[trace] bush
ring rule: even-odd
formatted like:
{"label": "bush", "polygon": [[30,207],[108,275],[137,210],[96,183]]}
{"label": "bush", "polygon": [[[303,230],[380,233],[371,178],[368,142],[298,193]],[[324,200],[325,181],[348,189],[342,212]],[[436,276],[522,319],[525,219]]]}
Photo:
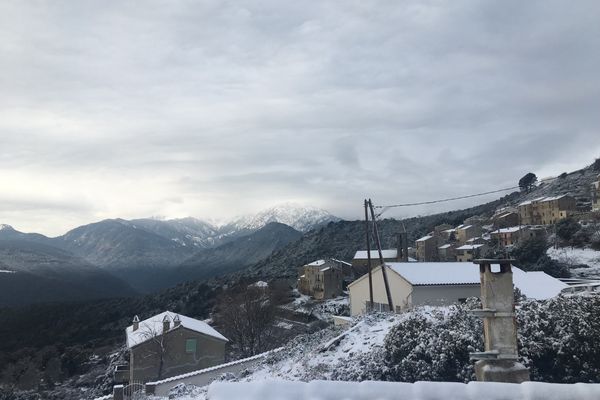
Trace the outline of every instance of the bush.
{"label": "bush", "polygon": [[395,381],[410,382],[421,380],[436,381],[467,382],[474,379],[473,363],[469,361],[469,353],[483,347],[482,334],[482,324],[480,319],[472,316],[468,312],[478,301],[474,299],[468,305],[452,305],[446,315],[440,311],[429,317],[416,313],[394,327],[387,336],[384,345],[384,364],[386,368],[386,379]]}
{"label": "bush", "polygon": [[566,219],[562,220],[556,224],[556,233],[559,238],[567,242],[571,240],[573,236],[579,231],[581,227],[578,222],[571,218]]}
{"label": "bush", "polygon": [[[516,309],[520,361],[531,370],[531,380],[559,383],[588,382],[600,382],[600,298],[580,296],[562,297],[541,301],[522,299]],[[469,352],[483,348],[483,328],[480,320],[467,313],[475,304],[470,299],[469,304],[451,306],[447,313],[438,312],[428,316],[416,312],[391,329],[385,340],[384,349],[384,366],[381,379],[406,382],[421,380],[466,382],[473,379],[473,362],[469,360]]]}
{"label": "bush", "polygon": [[546,239],[542,237],[535,237],[521,243],[513,249],[512,256],[518,261],[518,266],[525,270],[531,270],[541,257],[546,254],[547,244]]}

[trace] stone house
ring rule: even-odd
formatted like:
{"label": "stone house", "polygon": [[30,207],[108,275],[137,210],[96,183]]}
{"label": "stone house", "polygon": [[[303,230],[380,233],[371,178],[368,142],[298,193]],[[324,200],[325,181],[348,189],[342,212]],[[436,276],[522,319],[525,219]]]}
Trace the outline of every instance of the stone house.
{"label": "stone house", "polygon": [[437,245],[438,241],[436,237],[429,235],[427,235],[416,240],[416,250],[417,260],[421,262],[426,262],[437,261],[438,257],[438,252]]}
{"label": "stone house", "polygon": [[332,260],[318,260],[300,267],[300,275],[298,279],[298,290],[302,293],[313,297],[318,300],[322,300],[336,297],[342,294],[344,276],[342,268],[339,263]]}
{"label": "stone house", "polygon": [[521,225],[547,225],[556,223],[570,216],[577,210],[576,199],[569,195],[563,195],[551,197],[543,197],[523,202],[518,207]]}
{"label": "stone house", "polygon": [[[478,266],[471,263],[451,262],[433,262],[429,263],[390,263],[385,266],[387,274],[394,311],[399,312],[410,307],[422,305],[446,305],[464,301],[467,297],[480,297],[480,276]],[[566,284],[542,272],[525,272],[513,266],[514,283],[527,297],[538,299],[547,299],[555,296],[568,287]],[[364,275],[349,285],[350,303],[351,316],[364,314],[370,305],[368,276]],[[372,271],[373,293],[373,310],[378,311],[388,311],[389,308],[381,271],[381,266]]]}
{"label": "stone house", "polygon": [[227,339],[213,328],[206,323],[183,315],[166,311],[142,321],[135,315],[132,325],[126,328],[126,342],[129,353],[129,361],[127,381],[145,382],[162,379],[217,365],[224,362]]}
{"label": "stone house", "polygon": [[467,243],[468,239],[474,238],[480,236],[481,236],[482,232],[481,227],[477,225],[461,225],[456,228],[456,238],[458,242],[463,244]]}
{"label": "stone house", "polygon": [[492,219],[494,229],[508,228],[519,225],[519,216],[518,212],[510,211],[511,212],[506,212],[495,215]]}
{"label": "stone house", "polygon": [[505,247],[514,245],[518,243],[522,240],[528,239],[534,235],[527,226],[512,226],[514,227],[502,228],[498,229],[490,233],[491,237],[496,240],[498,244]]}
{"label": "stone house", "polygon": [[487,246],[484,244],[467,244],[456,248],[456,261],[461,262],[469,262],[476,258],[480,258],[487,249]]}
{"label": "stone house", "polygon": [[456,245],[452,244],[445,244],[443,245],[438,247],[438,260],[443,262],[447,262],[456,261]]}

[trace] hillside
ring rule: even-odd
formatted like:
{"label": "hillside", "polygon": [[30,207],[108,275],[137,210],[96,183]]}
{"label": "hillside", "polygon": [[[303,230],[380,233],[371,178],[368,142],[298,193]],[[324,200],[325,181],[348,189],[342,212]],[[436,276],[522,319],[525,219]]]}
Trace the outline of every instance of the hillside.
{"label": "hillside", "polygon": [[[238,276],[254,279],[262,278],[266,279],[279,278],[296,278],[297,267],[320,258],[330,257],[350,261],[357,250],[365,248],[365,227],[363,221],[340,221],[330,223],[320,229],[309,232],[297,241],[276,252],[265,260],[254,265],[245,271],[241,272]],[[522,196],[520,192],[515,192],[500,199],[467,209],[420,217],[415,217],[402,220],[384,219],[378,223],[379,231],[383,248],[396,248],[396,234],[406,228],[410,243],[430,231],[437,225],[447,223],[455,226],[461,224],[466,218],[477,215],[491,215],[495,209],[509,202],[518,201]]]}
{"label": "hillside", "polygon": [[31,303],[84,300],[121,296],[128,296],[136,294],[134,290],[124,282],[80,258],[66,251],[40,243],[22,239],[0,239],[0,269],[12,273],[1,273],[0,278],[0,305],[21,305]]}
{"label": "hillside", "polygon": [[200,251],[173,270],[173,281],[181,281],[203,279],[238,271],[263,260],[274,252],[299,239],[303,234],[288,226],[281,223],[271,222],[250,235],[239,238],[216,248]]}

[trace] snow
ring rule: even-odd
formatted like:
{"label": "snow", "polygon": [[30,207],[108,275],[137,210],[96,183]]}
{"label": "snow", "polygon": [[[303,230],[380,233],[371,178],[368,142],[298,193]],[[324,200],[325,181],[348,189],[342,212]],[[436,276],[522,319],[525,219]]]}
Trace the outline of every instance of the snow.
{"label": "snow", "polygon": [[457,248],[456,250],[473,250],[478,248],[484,246],[484,244],[476,244],[472,245],[464,245]]}
{"label": "snow", "polygon": [[308,400],[369,400],[373,399],[390,400],[501,400],[511,399],[528,400],[569,400],[573,399],[584,400],[595,400],[600,398],[600,384],[557,384],[538,382],[526,382],[519,384],[492,382],[471,382],[467,384],[450,382],[417,382],[413,383],[368,381],[358,382],[324,381],[297,382],[280,380],[240,383],[215,382],[208,387],[207,399],[214,400],[244,399],[251,400]]}
{"label": "snow", "polygon": [[249,285],[250,287],[267,288],[269,286],[267,282],[263,281],[258,281],[253,284]]}
{"label": "snow", "polygon": [[461,284],[480,284],[479,267],[471,263],[455,262],[422,262],[420,263],[388,263],[387,265],[413,285],[438,285]]}
{"label": "snow", "polygon": [[[551,258],[565,264],[570,267],[572,272],[576,275],[581,277],[600,278],[600,251],[596,251],[592,249],[587,249],[566,247],[564,248],[549,248],[547,251],[547,255]],[[587,265],[591,268],[572,268],[581,264]]]}
{"label": "snow", "polygon": [[452,245],[450,244],[446,244],[441,246],[440,245],[439,249],[446,249],[452,247]]}
{"label": "snow", "polygon": [[177,315],[181,322],[181,326],[191,330],[211,336],[228,342],[228,339],[204,322],[179,314],[168,311],[158,314],[139,323],[139,327],[135,332],[132,325],[126,328],[127,342],[127,346],[130,348],[149,340],[156,334],[162,333],[163,323],[164,316],[168,317],[171,322],[171,330],[176,329],[173,325],[173,320]]}
{"label": "snow", "polygon": [[347,266],[351,266],[352,264],[347,262],[336,259],[332,259],[334,258],[330,259],[335,262],[343,264]]}
{"label": "snow", "polygon": [[0,224],[0,231],[3,230],[13,230],[12,226],[5,224]]}
{"label": "snow", "polygon": [[230,223],[238,229],[249,229],[254,230],[259,229],[271,222],[277,222],[288,225],[301,232],[306,232],[317,226],[333,221],[339,221],[339,219],[325,210],[309,206],[304,206],[294,203],[285,203],[270,208],[251,216],[243,216]]}
{"label": "snow", "polygon": [[432,236],[428,235],[425,236],[420,238],[416,240],[416,242],[420,242],[428,240],[432,238]]}
{"label": "snow", "polygon": [[315,261],[308,264],[310,266],[319,266],[325,264],[326,261],[322,259]]}
{"label": "snow", "polygon": [[[446,285],[469,284],[480,284],[480,275],[478,266],[471,263],[457,262],[433,262],[429,263],[388,263],[389,267],[404,278],[413,285]],[[551,298],[559,294],[562,290],[567,288],[568,285],[552,277],[541,271],[527,272],[513,266],[513,284],[527,297],[540,300]]]}
{"label": "snow", "polygon": [[464,230],[468,229],[472,227],[472,225],[464,225],[456,229],[459,230]]}
{"label": "snow", "polygon": [[[390,259],[397,258],[397,249],[385,249],[387,250],[382,250],[382,254],[384,259]],[[367,251],[364,251],[360,250],[362,251],[357,251],[355,254],[354,259],[359,260],[365,260],[368,258],[367,255]],[[372,259],[377,259],[379,258],[379,254],[377,250],[371,250],[370,255]]]}
{"label": "snow", "polygon": [[514,226],[516,227],[503,228],[494,230],[492,233],[512,233],[517,232],[523,229],[523,227],[519,226]]}
{"label": "snow", "polygon": [[513,267],[513,278],[514,286],[518,287],[527,297],[542,300],[548,299],[556,296],[563,290],[569,287],[568,285],[559,280],[552,277],[541,271],[533,271],[527,272],[523,271],[518,268]]}

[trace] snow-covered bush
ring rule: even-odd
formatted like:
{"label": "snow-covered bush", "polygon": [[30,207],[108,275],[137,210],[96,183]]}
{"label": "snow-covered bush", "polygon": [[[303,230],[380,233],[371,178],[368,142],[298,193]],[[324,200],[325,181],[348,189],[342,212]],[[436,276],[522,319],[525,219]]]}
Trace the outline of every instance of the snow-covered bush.
{"label": "snow-covered bush", "polygon": [[600,297],[575,296],[569,297],[560,297],[546,301],[526,301],[521,304],[517,311],[519,350],[524,364],[530,368],[532,380],[566,383],[579,382],[600,382]]}
{"label": "snow-covered bush", "polygon": [[[570,296],[543,301],[521,300],[516,309],[520,361],[530,368],[532,380],[559,383],[588,382],[600,382],[600,297]],[[381,370],[383,379],[396,381],[413,382],[419,380],[466,382],[473,379],[473,362],[469,360],[469,352],[483,349],[483,331],[481,321],[468,313],[469,309],[475,308],[474,301],[464,305],[451,306],[447,312],[437,312],[426,314],[414,312],[394,327],[386,337],[384,349],[384,360],[385,368]]]}
{"label": "snow-covered bush", "polygon": [[448,308],[447,312],[438,311],[427,315],[415,312],[392,329],[386,338],[384,347],[385,351],[386,380],[413,382],[418,380],[467,382],[474,378],[473,364],[469,359],[469,353],[483,347],[481,320],[469,314],[468,310],[475,308],[478,300],[474,299],[463,305],[455,305]]}

